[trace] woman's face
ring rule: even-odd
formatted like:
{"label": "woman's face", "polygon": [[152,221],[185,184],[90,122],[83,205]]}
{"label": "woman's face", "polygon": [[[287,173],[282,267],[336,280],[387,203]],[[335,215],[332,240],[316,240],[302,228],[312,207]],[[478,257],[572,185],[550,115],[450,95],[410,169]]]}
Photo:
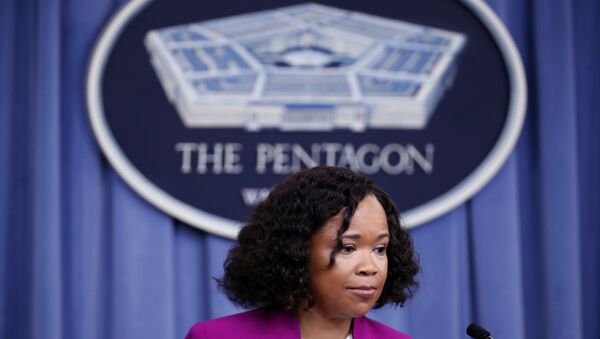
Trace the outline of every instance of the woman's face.
{"label": "woman's face", "polygon": [[315,302],[314,306],[310,311],[319,312],[322,317],[345,318],[351,318],[363,315],[369,311],[381,295],[387,276],[388,261],[386,251],[389,240],[388,225],[384,209],[374,196],[368,195],[358,205],[355,213],[347,230],[342,236],[343,247],[335,256],[335,262],[333,266],[329,267],[331,251],[335,249],[337,242],[337,232],[343,220],[343,211],[328,220],[322,228],[314,234],[311,243],[309,260],[310,290]]}

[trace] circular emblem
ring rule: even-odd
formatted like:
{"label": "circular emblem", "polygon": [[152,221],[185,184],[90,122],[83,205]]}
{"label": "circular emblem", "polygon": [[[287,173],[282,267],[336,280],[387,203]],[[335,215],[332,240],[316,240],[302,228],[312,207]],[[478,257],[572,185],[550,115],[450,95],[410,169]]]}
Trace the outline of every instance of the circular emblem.
{"label": "circular emblem", "polygon": [[167,213],[191,225],[219,235],[233,238],[256,204],[264,199],[273,185],[295,171],[319,165],[342,166],[370,176],[390,193],[398,204],[405,224],[410,228],[437,217],[464,202],[488,182],[506,160],[518,138],[525,114],[526,86],[522,62],[506,28],[483,1],[424,0],[417,2],[357,1],[305,3],[278,1],[228,1],[227,6],[187,0],[130,1],[114,16],[101,35],[93,51],[87,77],[87,102],[90,119],[99,144],[114,168],[135,191]]}

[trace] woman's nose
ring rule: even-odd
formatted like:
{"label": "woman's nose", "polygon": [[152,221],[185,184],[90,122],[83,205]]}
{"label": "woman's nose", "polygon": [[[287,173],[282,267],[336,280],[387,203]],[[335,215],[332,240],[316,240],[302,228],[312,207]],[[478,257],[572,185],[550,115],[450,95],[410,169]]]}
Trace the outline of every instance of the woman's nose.
{"label": "woman's nose", "polygon": [[373,257],[370,252],[369,253],[362,255],[361,256],[360,262],[358,267],[357,268],[357,273],[362,276],[369,276],[374,275],[377,273],[378,269],[376,265]]}

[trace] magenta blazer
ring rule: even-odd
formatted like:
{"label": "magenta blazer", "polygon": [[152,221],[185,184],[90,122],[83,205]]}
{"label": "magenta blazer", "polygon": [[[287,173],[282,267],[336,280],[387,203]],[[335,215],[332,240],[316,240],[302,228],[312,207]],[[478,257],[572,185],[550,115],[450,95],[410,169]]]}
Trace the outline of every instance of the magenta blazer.
{"label": "magenta blazer", "polygon": [[[247,339],[301,339],[300,328],[299,322],[292,314],[284,312],[277,312],[266,315],[258,309],[246,312],[195,324],[189,331],[184,339],[236,339],[240,338]],[[410,337],[402,333],[383,324],[365,317],[354,318],[353,339],[410,339]]]}

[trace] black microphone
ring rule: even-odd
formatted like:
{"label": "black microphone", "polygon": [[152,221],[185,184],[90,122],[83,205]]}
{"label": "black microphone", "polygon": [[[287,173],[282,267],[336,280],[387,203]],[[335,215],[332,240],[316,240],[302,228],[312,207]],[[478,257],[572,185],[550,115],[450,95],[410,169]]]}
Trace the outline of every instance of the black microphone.
{"label": "black microphone", "polygon": [[488,331],[482,327],[474,323],[472,323],[467,327],[466,332],[470,337],[477,339],[493,339],[489,331]]}

